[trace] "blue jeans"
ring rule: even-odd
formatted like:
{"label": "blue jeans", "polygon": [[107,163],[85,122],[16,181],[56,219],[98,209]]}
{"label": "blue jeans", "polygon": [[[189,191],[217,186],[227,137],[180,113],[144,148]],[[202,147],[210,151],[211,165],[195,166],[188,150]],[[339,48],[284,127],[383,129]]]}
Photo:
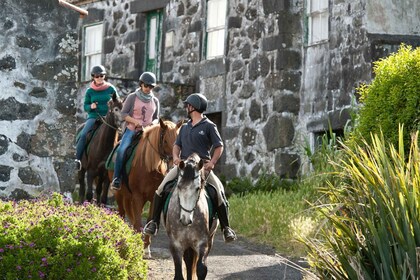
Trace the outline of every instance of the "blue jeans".
{"label": "blue jeans", "polygon": [[91,130],[95,123],[96,119],[92,118],[88,118],[90,119],[87,119],[84,126],[82,130],[76,146],[76,159],[81,160],[82,158],[86,143],[87,135],[87,133]]}
{"label": "blue jeans", "polygon": [[114,168],[114,173],[113,178],[120,178],[121,173],[123,165],[124,156],[125,152],[129,146],[132,142],[132,139],[136,132],[129,129],[126,129],[123,135],[119,146],[117,152],[116,160]]}

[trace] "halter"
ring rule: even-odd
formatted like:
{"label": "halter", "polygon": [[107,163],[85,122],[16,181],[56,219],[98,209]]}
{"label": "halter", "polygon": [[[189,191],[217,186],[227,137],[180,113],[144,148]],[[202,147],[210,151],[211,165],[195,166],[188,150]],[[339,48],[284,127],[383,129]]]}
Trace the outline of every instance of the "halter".
{"label": "halter", "polygon": [[[201,192],[203,188],[200,188],[200,191],[198,195],[195,203],[193,209],[189,210],[183,207],[180,200],[179,195],[178,193],[178,203],[181,209],[188,213],[192,213],[197,207],[199,199],[200,199],[201,193]],[[198,175],[193,178],[195,179],[199,177],[200,176]]]}

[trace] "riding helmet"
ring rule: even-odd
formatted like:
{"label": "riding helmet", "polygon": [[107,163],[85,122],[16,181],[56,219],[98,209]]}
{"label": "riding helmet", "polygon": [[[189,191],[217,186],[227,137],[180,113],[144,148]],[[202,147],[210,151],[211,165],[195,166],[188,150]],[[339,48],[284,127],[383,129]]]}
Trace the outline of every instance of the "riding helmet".
{"label": "riding helmet", "polygon": [[156,77],[154,73],[150,72],[143,72],[139,78],[139,81],[145,84],[149,85],[156,86]]}
{"label": "riding helmet", "polygon": [[189,95],[185,101],[182,102],[185,104],[189,104],[193,107],[199,112],[201,113],[205,111],[207,108],[208,103],[207,98],[202,94],[198,93],[194,93],[190,95]]}
{"label": "riding helmet", "polygon": [[106,73],[105,67],[101,65],[99,65],[92,67],[91,72],[91,74],[92,76],[97,75],[105,75]]}

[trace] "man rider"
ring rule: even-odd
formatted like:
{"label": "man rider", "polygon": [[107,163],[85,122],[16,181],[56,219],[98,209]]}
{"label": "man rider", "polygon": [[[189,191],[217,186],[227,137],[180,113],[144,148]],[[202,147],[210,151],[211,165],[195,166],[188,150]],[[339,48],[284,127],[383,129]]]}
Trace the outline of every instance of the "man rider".
{"label": "man rider", "polygon": [[[202,114],[207,108],[208,101],[204,95],[197,93],[189,95],[183,102],[189,116],[190,120],[180,128],[180,131],[173,148],[173,160],[175,167],[170,170],[156,191],[154,198],[153,216],[152,220],[147,223],[143,231],[146,235],[156,235],[159,227],[160,219],[160,214],[163,208],[165,201],[165,197],[162,193],[167,182],[174,180],[178,174],[178,165],[181,159],[187,159],[192,153],[196,153],[205,161],[204,168],[207,173],[207,182],[215,187],[217,194],[217,202],[216,209],[224,237],[225,242],[230,242],[236,240],[236,233],[229,227],[228,204],[224,192],[224,188],[219,178],[214,174],[213,170],[223,151],[223,143],[219,132],[215,124]],[[209,151],[214,148],[212,156]]]}

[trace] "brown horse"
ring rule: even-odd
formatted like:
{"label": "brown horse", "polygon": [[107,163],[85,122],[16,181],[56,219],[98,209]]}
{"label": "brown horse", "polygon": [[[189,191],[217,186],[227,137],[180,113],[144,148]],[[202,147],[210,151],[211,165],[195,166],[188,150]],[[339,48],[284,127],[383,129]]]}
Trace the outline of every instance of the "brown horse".
{"label": "brown horse", "polygon": [[[114,194],[118,205],[118,210],[121,217],[125,218],[126,214],[134,229],[138,232],[142,232],[142,215],[144,206],[148,200],[152,204],[155,191],[163,179],[167,171],[169,162],[172,157],[172,149],[182,122],[176,124],[170,121],[161,119],[158,124],[145,128],[135,152],[131,168],[128,174],[128,186],[123,178],[121,184],[121,189]],[[145,250],[150,256],[150,236],[145,236],[144,241]],[[148,219],[151,220],[153,205],[150,205]],[[112,171],[109,171],[109,177],[112,178]]]}
{"label": "brown horse", "polygon": [[[96,186],[96,197],[98,205],[101,204],[106,205],[109,185],[109,180],[107,176],[107,171],[105,167],[105,163],[113,147],[117,133],[123,121],[121,114],[122,105],[122,101],[115,93],[108,102],[108,111],[106,117],[100,117],[101,124],[94,133],[86,149],[81,161],[82,163],[82,169],[78,172],[79,190],[79,201],[82,202],[86,199],[87,201],[91,202],[93,198],[93,183],[95,180]],[[87,172],[87,184],[88,188],[86,193],[85,176]]]}
{"label": "brown horse", "polygon": [[170,244],[170,251],[172,255],[175,267],[175,275],[174,279],[184,279],[182,269],[182,259],[184,259],[187,275],[187,279],[192,279],[196,277],[200,280],[205,279],[208,271],[206,261],[213,244],[214,237],[218,224],[218,220],[211,218],[214,216],[210,212],[205,190],[205,181],[204,177],[203,161],[197,154],[193,154],[185,161],[181,161],[178,166],[180,170],[177,183],[171,195],[167,211],[166,220],[162,219],[168,235]]}

